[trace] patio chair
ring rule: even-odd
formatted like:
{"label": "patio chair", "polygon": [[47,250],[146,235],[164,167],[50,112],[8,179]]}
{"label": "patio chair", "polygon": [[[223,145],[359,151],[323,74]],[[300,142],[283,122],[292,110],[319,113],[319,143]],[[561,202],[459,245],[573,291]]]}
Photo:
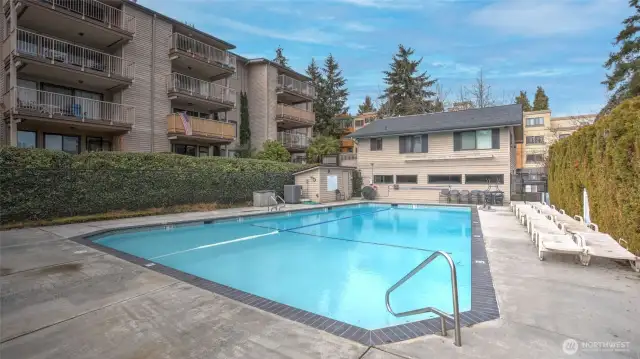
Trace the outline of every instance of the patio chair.
{"label": "patio chair", "polygon": [[636,256],[621,245],[621,241],[617,241],[612,237],[609,234],[595,231],[591,231],[587,232],[574,232],[573,235],[575,241],[583,241],[587,247],[586,260],[582,265],[589,266],[589,261],[591,256],[602,257],[611,259],[628,261],[632,269],[637,272],[640,272],[640,257]]}
{"label": "patio chair", "polygon": [[478,190],[474,190],[470,191],[470,203],[477,204],[481,204],[481,194],[482,192]]}
{"label": "patio chair", "polygon": [[538,254],[539,260],[543,261],[545,258],[545,252],[560,254],[568,254],[577,255],[581,263],[585,266],[589,264],[590,256],[588,253],[589,249],[583,239],[566,234],[553,234],[545,232],[538,232],[536,241],[536,245],[538,249]]}
{"label": "patio chair", "polygon": [[451,201],[450,194],[450,190],[448,189],[442,189],[439,193],[439,201],[441,204],[444,199],[447,202],[445,203],[450,203]]}
{"label": "patio chair", "polygon": [[494,191],[493,193],[492,191],[493,199],[493,204],[496,205],[499,203],[502,207],[504,204],[504,192],[500,191]]}
{"label": "patio chair", "polygon": [[468,190],[461,190],[459,194],[459,203],[471,203],[470,198],[470,194]]}
{"label": "patio chair", "polygon": [[457,190],[450,190],[450,203],[460,203],[460,192]]}

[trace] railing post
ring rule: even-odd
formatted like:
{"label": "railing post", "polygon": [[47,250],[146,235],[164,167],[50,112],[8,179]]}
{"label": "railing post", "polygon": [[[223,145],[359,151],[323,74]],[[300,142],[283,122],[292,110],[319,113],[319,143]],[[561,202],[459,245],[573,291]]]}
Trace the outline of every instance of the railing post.
{"label": "railing post", "polygon": [[112,66],[111,61],[112,61],[112,57],[109,55],[107,55],[108,61],[107,60],[108,66],[108,77],[111,77]]}

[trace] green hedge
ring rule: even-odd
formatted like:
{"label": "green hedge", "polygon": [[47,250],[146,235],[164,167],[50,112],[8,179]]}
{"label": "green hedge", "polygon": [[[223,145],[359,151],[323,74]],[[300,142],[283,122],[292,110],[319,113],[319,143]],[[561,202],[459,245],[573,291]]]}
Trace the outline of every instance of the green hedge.
{"label": "green hedge", "polygon": [[137,210],[185,204],[214,202],[228,204],[252,200],[253,190],[273,189],[282,194],[284,184],[293,184],[293,173],[304,168],[302,165],[250,159],[213,157],[199,158],[172,154],[124,153],[108,152],[71,155],[62,152],[36,149],[1,148],[0,153],[0,223],[4,223],[100,213],[119,210]]}
{"label": "green hedge", "polygon": [[593,125],[582,128],[570,136],[555,143],[550,147],[549,172],[548,182],[551,202],[571,214],[582,214],[582,189],[586,187],[589,195],[591,220],[599,225],[601,231],[609,233],[616,239],[623,238],[630,242],[630,249],[636,253],[640,253],[640,98],[636,97],[622,103],[609,115],[604,117]]}

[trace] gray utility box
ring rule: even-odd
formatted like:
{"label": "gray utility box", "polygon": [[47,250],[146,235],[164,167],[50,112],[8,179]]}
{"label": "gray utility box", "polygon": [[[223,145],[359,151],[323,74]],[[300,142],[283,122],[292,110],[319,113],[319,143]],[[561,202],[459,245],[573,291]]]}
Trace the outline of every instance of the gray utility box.
{"label": "gray utility box", "polygon": [[291,203],[295,204],[300,203],[301,198],[302,186],[300,185],[285,185],[284,188],[284,199],[286,203]]}
{"label": "gray utility box", "polygon": [[257,191],[253,192],[253,206],[256,207],[264,207],[275,204],[271,198],[271,197],[275,197],[275,191],[271,190],[260,190],[262,191]]}

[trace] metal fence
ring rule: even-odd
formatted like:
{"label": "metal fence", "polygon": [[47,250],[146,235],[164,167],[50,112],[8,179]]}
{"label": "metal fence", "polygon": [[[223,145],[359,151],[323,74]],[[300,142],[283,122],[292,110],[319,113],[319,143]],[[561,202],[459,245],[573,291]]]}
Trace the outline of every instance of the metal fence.
{"label": "metal fence", "polygon": [[214,47],[179,33],[173,33],[170,39],[170,48],[186,52],[199,59],[208,62],[216,62],[222,65],[235,69],[236,67],[236,56],[228,52]]}
{"label": "metal fence", "polygon": [[179,92],[208,100],[229,103],[235,106],[237,97],[235,89],[223,86],[218,84],[205,81],[200,79],[177,73],[172,73],[167,76],[167,92]]}
{"label": "metal fence", "polygon": [[109,27],[115,27],[135,34],[136,26],[136,17],[125,13],[121,10],[98,1],[94,0],[41,0],[50,4],[55,8],[64,10],[81,15],[82,17],[94,20],[104,24]]}

